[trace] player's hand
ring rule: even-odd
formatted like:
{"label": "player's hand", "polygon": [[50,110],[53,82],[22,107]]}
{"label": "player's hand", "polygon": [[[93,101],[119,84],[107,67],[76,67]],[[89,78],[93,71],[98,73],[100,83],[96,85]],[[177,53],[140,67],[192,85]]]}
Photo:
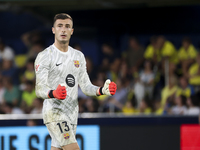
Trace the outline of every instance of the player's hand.
{"label": "player's hand", "polygon": [[66,87],[64,86],[62,86],[59,84],[56,90],[53,90],[53,96],[58,99],[61,100],[65,99],[67,95]]}
{"label": "player's hand", "polygon": [[99,94],[102,95],[102,94],[105,95],[111,96],[115,94],[117,89],[117,85],[113,82],[110,81],[110,79],[107,79],[104,84],[104,86],[99,89]]}

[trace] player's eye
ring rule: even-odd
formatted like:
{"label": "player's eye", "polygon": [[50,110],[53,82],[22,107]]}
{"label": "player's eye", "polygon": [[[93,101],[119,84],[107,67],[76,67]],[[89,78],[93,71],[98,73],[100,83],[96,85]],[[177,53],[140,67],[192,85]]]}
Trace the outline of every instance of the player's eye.
{"label": "player's eye", "polygon": [[70,28],[70,25],[66,25],[66,28]]}

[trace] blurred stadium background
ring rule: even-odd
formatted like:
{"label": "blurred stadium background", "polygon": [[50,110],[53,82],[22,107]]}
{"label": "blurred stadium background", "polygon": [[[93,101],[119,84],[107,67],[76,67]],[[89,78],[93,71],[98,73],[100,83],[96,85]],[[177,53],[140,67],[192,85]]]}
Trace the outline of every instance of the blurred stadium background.
{"label": "blurred stadium background", "polygon": [[106,78],[109,78],[117,83],[118,87],[116,95],[110,98],[104,96],[88,98],[79,89],[79,106],[80,110],[77,133],[77,140],[82,150],[148,150],[200,150],[200,129],[198,120],[200,99],[200,28],[200,0],[194,0],[112,0],[0,0],[0,150],[50,150],[50,139],[47,130],[42,121],[41,109],[43,100],[36,98],[34,90],[35,78],[33,62],[38,53],[54,42],[54,37],[51,31],[53,18],[56,13],[64,12],[70,14],[73,18],[75,31],[70,42],[71,46],[85,53],[87,64],[87,69],[92,82],[97,85],[102,86]]}

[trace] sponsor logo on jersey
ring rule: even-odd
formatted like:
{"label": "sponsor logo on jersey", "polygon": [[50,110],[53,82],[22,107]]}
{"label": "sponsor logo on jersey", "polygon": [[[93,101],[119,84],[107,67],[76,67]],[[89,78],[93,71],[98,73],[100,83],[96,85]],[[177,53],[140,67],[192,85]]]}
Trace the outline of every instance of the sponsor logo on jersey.
{"label": "sponsor logo on jersey", "polygon": [[67,139],[69,139],[70,136],[67,132],[65,135],[64,133],[64,138]]}
{"label": "sponsor logo on jersey", "polygon": [[73,75],[72,74],[68,74],[66,78],[66,82],[69,87],[73,87],[75,84],[75,79]]}
{"label": "sponsor logo on jersey", "polygon": [[74,61],[75,68],[76,66],[78,69],[79,65],[79,61],[75,60]]}
{"label": "sponsor logo on jersey", "polygon": [[39,69],[39,67],[40,65],[39,64],[35,66],[36,73]]}

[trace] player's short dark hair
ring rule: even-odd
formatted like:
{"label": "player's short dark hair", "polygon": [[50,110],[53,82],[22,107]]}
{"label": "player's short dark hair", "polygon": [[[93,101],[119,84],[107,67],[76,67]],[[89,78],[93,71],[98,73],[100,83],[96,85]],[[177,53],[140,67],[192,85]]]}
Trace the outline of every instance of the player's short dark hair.
{"label": "player's short dark hair", "polygon": [[60,14],[56,14],[54,17],[53,24],[54,26],[54,24],[56,21],[56,20],[60,19],[64,20],[65,19],[70,19],[73,23],[73,21],[72,17],[68,14],[64,13],[58,13]]}

